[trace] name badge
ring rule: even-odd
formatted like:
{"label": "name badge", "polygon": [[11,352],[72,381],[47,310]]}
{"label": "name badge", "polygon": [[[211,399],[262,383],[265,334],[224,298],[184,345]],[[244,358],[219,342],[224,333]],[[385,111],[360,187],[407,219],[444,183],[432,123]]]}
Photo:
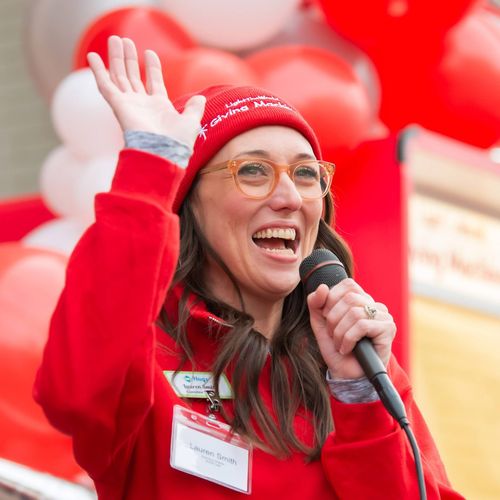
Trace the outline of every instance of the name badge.
{"label": "name badge", "polygon": [[172,431],[170,465],[174,468],[204,479],[246,494],[251,494],[252,446],[243,441],[240,436],[231,432],[230,426],[222,422],[217,421],[179,405],[174,405],[174,411]]}
{"label": "name badge", "polygon": [[[213,376],[211,372],[194,372],[184,371],[176,372],[172,370],[165,370],[163,373],[178,396],[185,398],[198,398],[205,399],[207,391],[211,391],[215,392],[214,385]],[[225,374],[222,374],[219,381],[219,394],[221,399],[232,399],[232,391],[231,386]]]}

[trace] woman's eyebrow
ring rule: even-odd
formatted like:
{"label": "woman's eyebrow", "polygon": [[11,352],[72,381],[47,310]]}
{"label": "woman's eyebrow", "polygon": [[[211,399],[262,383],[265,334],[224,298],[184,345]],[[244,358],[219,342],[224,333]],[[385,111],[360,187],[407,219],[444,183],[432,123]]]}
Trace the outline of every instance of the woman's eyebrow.
{"label": "woman's eyebrow", "polygon": [[[235,158],[242,157],[251,156],[255,156],[263,158],[267,158],[271,159],[273,154],[268,151],[260,149],[256,149],[254,150],[244,151],[236,155]],[[314,155],[309,153],[299,153],[294,157],[296,160],[307,159],[312,159],[312,160],[316,159]]]}
{"label": "woman's eyebrow", "polygon": [[244,151],[236,155],[236,157],[245,156],[252,156],[265,157],[270,158],[271,154],[268,151],[259,149],[255,149],[255,150]]}
{"label": "woman's eyebrow", "polygon": [[316,160],[316,158],[313,154],[307,153],[300,153],[295,156],[295,159],[299,160],[303,159],[307,159]]}

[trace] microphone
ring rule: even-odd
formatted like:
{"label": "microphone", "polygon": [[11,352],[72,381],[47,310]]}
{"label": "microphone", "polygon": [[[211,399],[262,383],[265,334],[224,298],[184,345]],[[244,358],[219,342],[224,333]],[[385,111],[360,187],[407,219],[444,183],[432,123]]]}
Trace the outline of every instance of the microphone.
{"label": "microphone", "polygon": [[[400,397],[388,375],[383,363],[377,354],[370,339],[365,337],[358,341],[352,351],[367,377],[373,385],[386,409],[397,421],[402,428],[409,425],[404,405]],[[303,261],[300,266],[299,272],[307,294],[313,293],[321,283],[331,288],[348,277],[343,265],[334,253],[326,249],[316,249],[307,257]]]}

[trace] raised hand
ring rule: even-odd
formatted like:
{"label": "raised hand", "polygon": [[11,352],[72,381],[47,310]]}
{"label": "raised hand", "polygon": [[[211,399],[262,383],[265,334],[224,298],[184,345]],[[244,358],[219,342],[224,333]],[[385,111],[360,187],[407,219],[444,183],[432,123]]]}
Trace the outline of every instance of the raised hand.
{"label": "raised hand", "polygon": [[[396,333],[396,327],[392,317],[384,304],[374,302],[353,279],[344,279],[337,285],[330,289],[325,285],[320,285],[314,292],[309,295],[307,300],[310,313],[310,322],[322,355],[332,377],[339,379],[353,379],[362,377],[364,373],[352,352],[358,340],[364,337],[370,337],[375,349],[386,367],[391,353],[391,346]],[[375,308],[376,312],[370,317],[365,309],[365,304]]]}
{"label": "raised hand", "polygon": [[87,59],[95,77],[99,91],[111,107],[123,130],[133,130],[149,132],[166,135],[183,143],[192,148],[197,137],[205,105],[205,97],[200,95],[194,96],[188,100],[182,113],[177,112],[169,98],[163,79],[161,63],[156,53],[151,50],[146,50],[144,54],[145,64],[146,86],[141,82],[137,51],[134,43],[130,39],[111,36],[108,40],[108,50],[109,72],[106,68],[100,56],[96,53],[92,52],[87,55]]}

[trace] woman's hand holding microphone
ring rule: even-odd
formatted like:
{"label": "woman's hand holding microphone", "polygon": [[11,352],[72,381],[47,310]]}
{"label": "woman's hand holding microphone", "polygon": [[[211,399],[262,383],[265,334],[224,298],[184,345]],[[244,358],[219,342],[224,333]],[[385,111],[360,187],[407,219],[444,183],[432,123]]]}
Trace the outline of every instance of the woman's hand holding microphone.
{"label": "woman's hand holding microphone", "polygon": [[308,305],[310,313],[310,322],[324,360],[333,379],[355,379],[363,377],[364,373],[352,351],[359,340],[364,337],[370,338],[377,353],[386,367],[391,353],[391,346],[396,333],[396,326],[392,317],[384,304],[374,302],[352,278],[346,278],[330,289],[324,284],[320,285],[315,291],[308,296]]}

